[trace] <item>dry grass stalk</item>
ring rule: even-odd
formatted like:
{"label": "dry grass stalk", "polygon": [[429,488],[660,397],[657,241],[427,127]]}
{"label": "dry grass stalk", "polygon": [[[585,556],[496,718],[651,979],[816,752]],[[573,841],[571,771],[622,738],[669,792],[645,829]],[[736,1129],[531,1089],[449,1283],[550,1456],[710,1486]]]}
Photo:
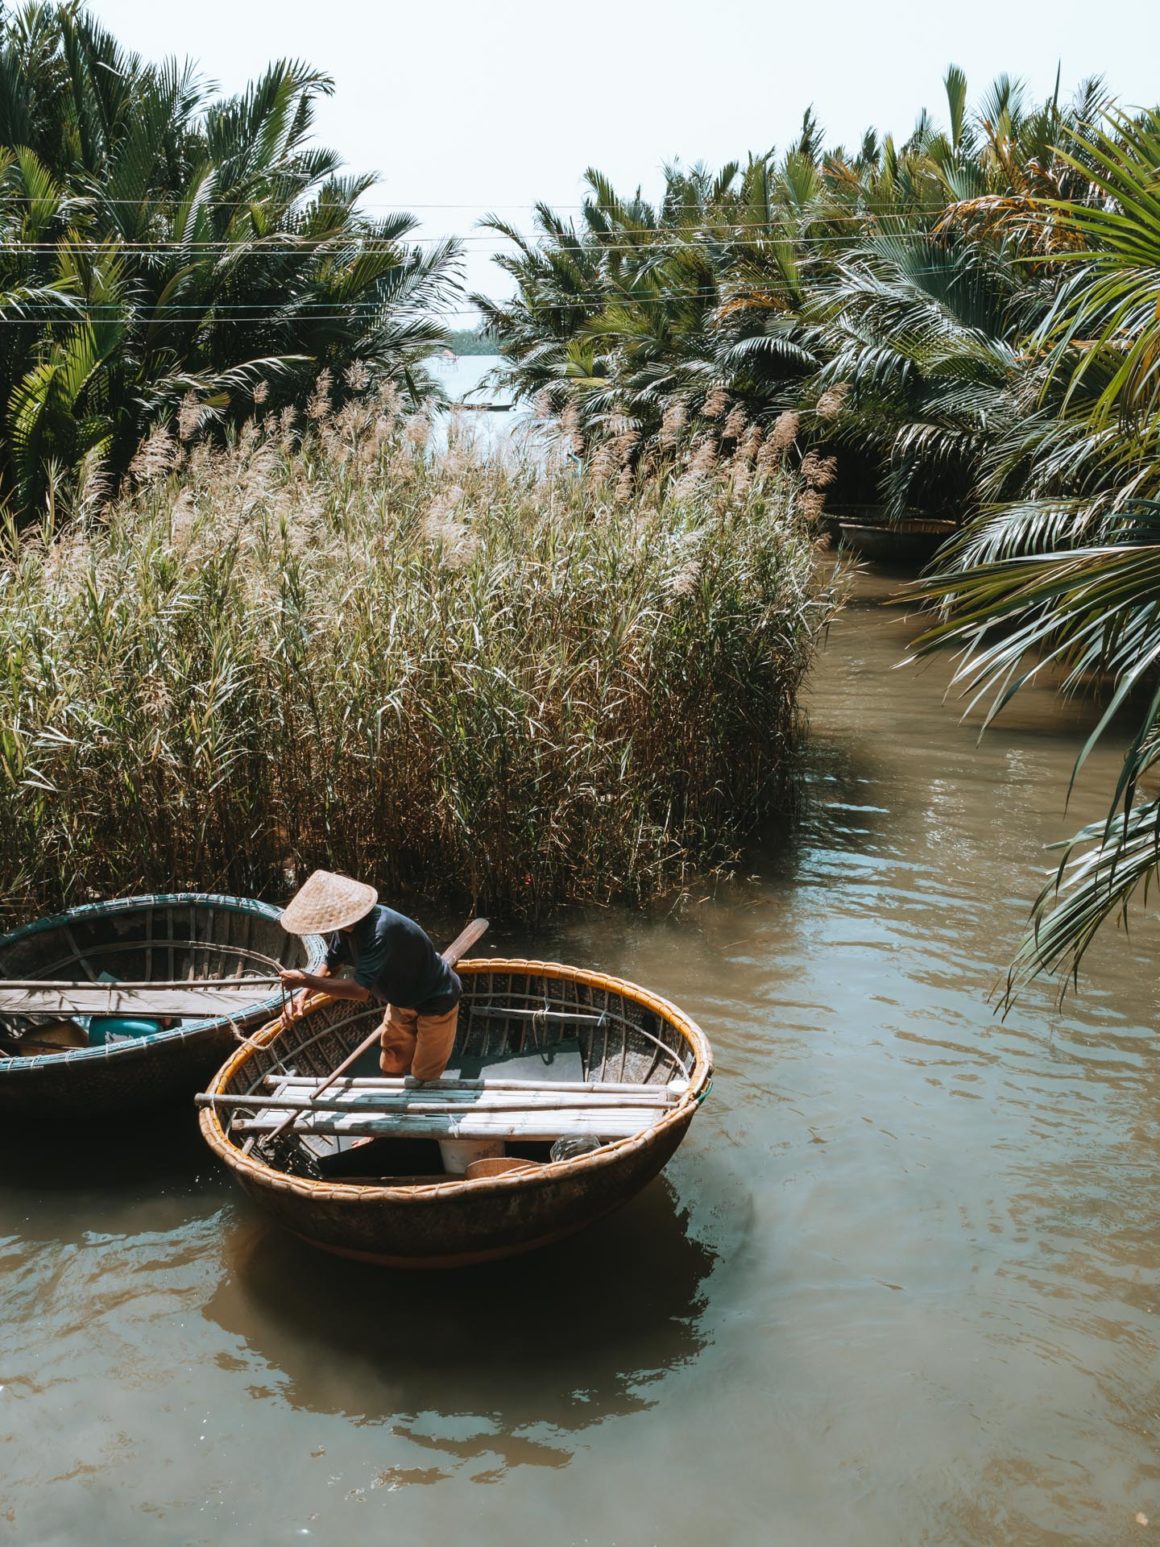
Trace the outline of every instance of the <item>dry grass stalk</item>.
{"label": "dry grass stalk", "polygon": [[144,485],[168,474],[180,460],[181,452],[168,428],[162,424],[151,431],[136,453],[129,466],[129,477],[138,486]]}
{"label": "dry grass stalk", "polygon": [[812,448],[801,461],[800,474],[807,486],[813,489],[823,490],[831,486],[837,477],[837,461],[834,456],[820,457]]}
{"label": "dry grass stalk", "polygon": [[110,893],[188,887],[275,896],[319,863],[372,877],[387,891],[532,916],[559,902],[643,901],[736,854],[755,819],[784,800],[797,725],[796,693],[830,600],[818,590],[792,481],[779,476],[740,492],[709,441],[692,456],[693,481],[618,473],[615,495],[539,460],[489,462],[463,443],[433,457],[396,405],[364,402],[314,422],[299,446],[293,421],[273,415],[220,451],[199,441],[179,474],[171,472],[177,442],[156,434],[141,452],[140,491],[53,540],[27,540],[0,569],[0,886],[8,920]]}
{"label": "dry grass stalk", "polygon": [[658,437],[658,445],[663,449],[674,449],[678,444],[686,417],[686,407],[680,399],[674,399],[667,404],[663,413],[661,427]]}

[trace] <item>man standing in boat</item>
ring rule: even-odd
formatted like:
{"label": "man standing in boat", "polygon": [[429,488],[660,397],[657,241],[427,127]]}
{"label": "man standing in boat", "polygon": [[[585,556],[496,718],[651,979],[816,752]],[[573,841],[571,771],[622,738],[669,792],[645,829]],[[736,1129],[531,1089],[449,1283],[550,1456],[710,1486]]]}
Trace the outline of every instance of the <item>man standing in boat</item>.
{"label": "man standing in boat", "polygon": [[[459,977],[444,960],[427,934],[414,920],[379,903],[377,891],[369,885],[322,869],[313,873],[280,915],[283,929],[294,935],[321,934],[329,938],[327,960],[316,974],[288,968],[279,974],[284,984],[299,990],[290,1004],[289,1019],[299,1016],[311,991],[324,991],[336,999],[363,1002],[372,999],[387,1006],[381,1029],[380,1067],[387,1076],[411,1075],[420,1080],[436,1080],[444,1071],[454,1044],[462,986]],[[340,968],[351,967],[350,977],[333,976]]]}

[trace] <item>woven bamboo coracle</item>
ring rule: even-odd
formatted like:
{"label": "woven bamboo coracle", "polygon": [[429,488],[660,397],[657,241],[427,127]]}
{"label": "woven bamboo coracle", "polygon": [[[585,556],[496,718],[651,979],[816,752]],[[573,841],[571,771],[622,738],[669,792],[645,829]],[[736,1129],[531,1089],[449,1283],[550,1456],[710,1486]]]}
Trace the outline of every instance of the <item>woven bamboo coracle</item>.
{"label": "woven bamboo coracle", "polygon": [[[459,964],[464,990],[451,1069],[482,1068],[482,1076],[420,1083],[369,1077],[338,1082],[313,1101],[310,1094],[372,1030],[383,1011],[317,996],[303,1017],[285,1024],[279,1019],[233,1052],[201,1100],[202,1135],[247,1193],[288,1229],[316,1246],[337,1254],[396,1267],[456,1267],[522,1252],[568,1235],[624,1204],[659,1173],[681,1141],[711,1081],[711,1050],[702,1030],[672,1003],[626,981],[559,964],[514,960],[479,960]],[[322,1180],[298,1173],[284,1152],[267,1153],[262,1146],[291,1114],[297,1140],[323,1155],[345,1135],[386,1137],[418,1133],[438,1138],[501,1133],[537,1141],[539,1165],[489,1176],[398,1175]],[[551,1162],[547,1140],[554,1134],[600,1135],[606,1129],[613,1137],[575,1158]],[[553,1082],[550,1073],[555,1052],[578,1045],[583,1079]],[[503,1079],[503,1060],[521,1058],[522,1078]],[[543,1080],[527,1078],[528,1058],[544,1064]]]}
{"label": "woven bamboo coracle", "polygon": [[[0,938],[0,979],[8,983],[83,984],[89,999],[100,983],[179,984],[189,1002],[173,1027],[130,1040],[52,1051],[37,1043],[37,1032],[51,1016],[0,1011],[0,1112],[44,1116],[46,1111],[97,1116],[159,1103],[198,1090],[240,1036],[260,1027],[282,1008],[284,994],[272,981],[282,966],[317,967],[325,957],[325,943],[319,936],[295,937],[280,928],[280,910],[259,901],[211,894],[178,893],[146,895],[90,904],[30,924]],[[199,983],[223,985],[216,997],[224,1004],[202,1015],[196,1009]],[[251,993],[243,986],[250,977],[256,980]],[[171,1001],[181,1007],[181,993]]]}

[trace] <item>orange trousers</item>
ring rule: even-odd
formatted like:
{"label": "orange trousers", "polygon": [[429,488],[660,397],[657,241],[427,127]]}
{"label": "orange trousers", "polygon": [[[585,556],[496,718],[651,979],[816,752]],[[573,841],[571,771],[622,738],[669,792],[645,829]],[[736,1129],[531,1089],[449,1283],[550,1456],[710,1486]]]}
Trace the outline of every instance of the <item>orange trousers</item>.
{"label": "orange trousers", "polygon": [[452,1053],[457,1028],[458,1006],[443,1014],[427,1015],[409,1009],[389,1005],[381,1029],[380,1067],[383,1073],[392,1076],[412,1075],[419,1080],[436,1080],[443,1072]]}

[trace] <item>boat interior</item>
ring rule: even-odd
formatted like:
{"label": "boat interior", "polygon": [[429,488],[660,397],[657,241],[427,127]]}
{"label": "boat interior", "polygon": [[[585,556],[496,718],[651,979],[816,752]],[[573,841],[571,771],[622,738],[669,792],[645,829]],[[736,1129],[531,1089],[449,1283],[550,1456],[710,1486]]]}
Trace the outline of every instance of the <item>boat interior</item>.
{"label": "boat interior", "polygon": [[374,1185],[423,1185],[452,1178],[474,1180],[576,1156],[645,1130],[668,1114],[687,1092],[695,1064],[695,1049],[674,1024],[603,980],[585,981],[539,971],[467,969],[455,1046],[444,1075],[436,1082],[390,1079],[380,1073],[376,1048],[367,1052],[336,1082],[320,1088],[381,1021],[383,1010],[328,1001],[282,1029],[268,1045],[251,1047],[212,1099],[228,1142],[287,1174]]}
{"label": "boat interior", "polygon": [[[239,990],[248,978],[271,980],[283,966],[306,966],[310,947],[281,929],[276,914],[232,905],[227,898],[143,899],[133,905],[79,910],[0,938],[0,1055],[27,1056],[127,1041],[178,1028],[188,1030],[224,1014],[237,1014],[256,996]],[[198,984],[223,984],[217,998]],[[267,999],[277,991],[265,986],[256,997]],[[111,995],[119,985],[145,985]],[[40,991],[32,986],[40,982],[57,986]],[[114,1007],[114,1013],[99,1013],[106,1003]]]}

